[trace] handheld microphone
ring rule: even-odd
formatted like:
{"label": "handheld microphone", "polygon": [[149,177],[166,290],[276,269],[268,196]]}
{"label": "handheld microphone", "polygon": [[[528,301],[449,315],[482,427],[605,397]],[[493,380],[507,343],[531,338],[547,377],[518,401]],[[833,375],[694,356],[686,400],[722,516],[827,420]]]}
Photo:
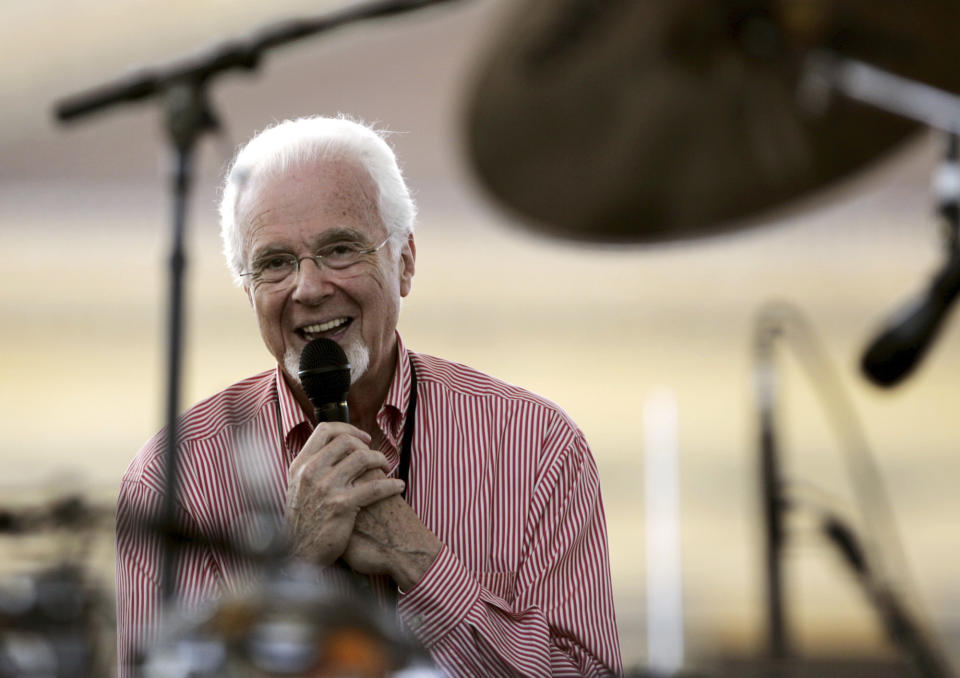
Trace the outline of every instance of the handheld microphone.
{"label": "handheld microphone", "polygon": [[960,289],[960,254],[955,253],[936,276],[926,294],[903,309],[874,340],[863,355],[861,362],[862,370],[869,379],[879,386],[889,387],[899,382],[917,365],[939,331],[940,327]]}
{"label": "handheld microphone", "polygon": [[349,423],[350,419],[347,397],[351,379],[349,362],[342,348],[335,341],[325,338],[318,338],[308,343],[302,352],[298,374],[302,385],[309,399],[314,406],[318,422],[337,421]]}
{"label": "handheld microphone", "polygon": [[[301,355],[298,373],[301,383],[309,399],[314,406],[317,422],[330,422],[334,421],[350,423],[347,399],[351,379],[349,362],[342,348],[335,341],[325,338],[319,338],[308,342]],[[333,570],[346,573],[348,583],[358,590],[367,590],[369,585],[364,578],[355,574],[341,556],[332,566]]]}

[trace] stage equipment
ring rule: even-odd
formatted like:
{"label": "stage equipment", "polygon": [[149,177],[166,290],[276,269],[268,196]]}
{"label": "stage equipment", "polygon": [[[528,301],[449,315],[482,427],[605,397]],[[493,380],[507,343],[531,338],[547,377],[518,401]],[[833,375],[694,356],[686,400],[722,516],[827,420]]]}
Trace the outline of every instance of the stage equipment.
{"label": "stage equipment", "polygon": [[208,100],[207,89],[221,73],[236,69],[254,70],[266,51],[284,44],[362,20],[385,17],[444,3],[452,0],[384,0],[346,8],[336,13],[278,23],[259,30],[247,38],[218,44],[194,56],[157,67],[143,69],[131,75],[65,98],[55,105],[56,118],[61,122],[68,122],[119,104],[157,97],[163,101],[167,131],[175,160],[172,174],[173,232],[169,266],[169,303],[166,420],[167,441],[165,461],[166,482],[161,530],[165,543],[162,573],[162,588],[165,602],[175,597],[174,576],[179,548],[176,508],[178,481],[177,419],[179,408],[183,326],[183,275],[186,265],[184,241],[187,200],[192,181],[192,165],[197,142],[202,135],[218,128],[218,118]]}
{"label": "stage equipment", "polygon": [[908,376],[919,363],[937,336],[960,290],[960,174],[958,140],[957,133],[949,133],[945,158],[934,178],[935,194],[938,200],[938,211],[944,222],[946,261],[935,275],[926,293],[920,295],[897,311],[886,323],[866,349],[861,360],[861,368],[866,377],[879,386],[892,387]]}
{"label": "stage equipment", "polygon": [[140,668],[140,675],[170,678],[265,678],[273,676],[296,676],[304,678],[381,678],[405,675],[432,678],[440,675],[429,665],[428,659],[400,634],[391,612],[377,606],[372,600],[362,606],[347,580],[324,582],[323,577],[337,572],[322,572],[306,565],[293,563],[274,570],[249,594],[229,596],[217,604],[202,608],[178,608],[165,625],[163,637],[146,654]]}
{"label": "stage equipment", "polygon": [[960,129],[960,96],[880,70],[866,63],[840,58],[835,54],[821,52],[811,55],[801,88],[801,96],[816,108],[825,105],[834,92],[946,132],[947,141],[944,161],[934,177],[934,192],[938,201],[938,211],[944,222],[945,262],[934,278],[927,292],[904,306],[888,321],[865,351],[860,364],[865,376],[879,386],[889,387],[898,383],[914,369],[936,337],[960,290],[960,171],[957,133]]}
{"label": "stage equipment", "polygon": [[0,510],[0,535],[9,540],[29,540],[32,545],[56,550],[55,563],[43,565],[28,572],[5,572],[0,579],[0,678],[91,678],[108,675],[114,641],[111,604],[103,589],[87,572],[85,560],[96,533],[112,524],[112,511],[93,506],[76,495],[55,500],[44,506]]}
{"label": "stage equipment", "polygon": [[756,321],[753,354],[758,422],[760,481],[765,532],[765,563],[767,584],[768,650],[771,659],[779,661],[791,658],[792,652],[787,623],[786,600],[783,594],[783,553],[787,538],[786,517],[790,511],[809,508],[801,498],[788,495],[789,486],[781,469],[780,444],[776,426],[781,370],[775,357],[775,348],[781,339],[793,350],[816,393],[840,445],[847,472],[859,509],[858,521],[867,539],[862,543],[847,520],[831,513],[822,517],[823,534],[831,545],[835,546],[852,570],[878,615],[890,641],[924,678],[950,678],[954,674],[933,639],[900,596],[908,582],[906,565],[893,517],[892,506],[861,429],[855,410],[809,324],[799,310],[789,304],[773,303],[761,309]]}
{"label": "stage equipment", "polygon": [[953,675],[946,660],[927,633],[897,595],[895,588],[878,578],[873,570],[871,561],[853,529],[838,517],[831,516],[824,520],[822,528],[825,536],[835,547],[861,586],[868,602],[872,605],[882,623],[884,630],[892,644],[903,652],[905,659],[912,662],[920,676],[935,678],[948,678]]}
{"label": "stage equipment", "polygon": [[960,45],[955,34],[960,21],[960,3],[929,0],[683,0],[640,2],[630,0],[517,0],[480,63],[466,121],[468,151],[482,184],[533,228],[549,235],[586,241],[641,242],[676,240],[736,229],[771,210],[830,185],[873,162],[916,130],[915,122],[840,98],[827,107],[804,86],[811,69],[830,61],[836,74],[859,64],[948,90],[960,91]]}

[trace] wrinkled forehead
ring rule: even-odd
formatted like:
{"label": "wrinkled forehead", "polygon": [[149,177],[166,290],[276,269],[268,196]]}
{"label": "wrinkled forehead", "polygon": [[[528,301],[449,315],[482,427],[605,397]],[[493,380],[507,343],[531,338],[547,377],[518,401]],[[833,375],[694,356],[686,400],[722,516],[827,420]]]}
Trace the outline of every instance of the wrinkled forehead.
{"label": "wrinkled forehead", "polygon": [[341,156],[292,165],[281,169],[252,169],[246,176],[237,200],[237,224],[240,229],[244,253],[249,251],[251,234],[265,226],[297,225],[311,223],[371,229],[382,226],[378,205],[378,189],[368,171],[357,161]]}

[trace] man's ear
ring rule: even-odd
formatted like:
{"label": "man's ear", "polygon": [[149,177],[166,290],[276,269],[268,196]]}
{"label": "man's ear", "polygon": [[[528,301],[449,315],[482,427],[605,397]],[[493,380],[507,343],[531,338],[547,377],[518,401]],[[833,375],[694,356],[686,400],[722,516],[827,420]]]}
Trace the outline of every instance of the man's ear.
{"label": "man's ear", "polygon": [[242,287],[243,290],[246,295],[252,308],[254,306],[254,302],[252,290],[250,286],[246,284],[243,284]]}
{"label": "man's ear", "polygon": [[402,297],[407,296],[412,288],[412,281],[415,271],[416,249],[414,236],[411,232],[407,241],[401,249],[400,256],[400,293]]}

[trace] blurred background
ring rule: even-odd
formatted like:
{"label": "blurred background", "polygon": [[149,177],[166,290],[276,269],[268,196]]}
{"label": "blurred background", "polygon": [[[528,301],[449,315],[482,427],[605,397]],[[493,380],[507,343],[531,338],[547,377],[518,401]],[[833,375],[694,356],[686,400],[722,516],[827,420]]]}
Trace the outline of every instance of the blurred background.
{"label": "blurred background", "polygon": [[[686,660],[705,666],[717,655],[757,652],[764,640],[763,564],[752,346],[758,310],[771,300],[789,301],[806,314],[849,391],[893,503],[916,598],[937,637],[960,659],[960,544],[955,381],[960,369],[957,322],[950,322],[915,375],[895,390],[881,391],[865,382],[856,365],[867,342],[892,309],[923,288],[942,258],[941,231],[929,182],[943,151],[941,136],[923,133],[864,173],[843,182],[827,198],[732,234],[667,245],[597,245],[547,239],[485,192],[472,174],[465,152],[464,114],[478,58],[506,3],[496,0],[466,0],[442,8],[357,26],[273,51],[256,73],[225,76],[212,91],[212,102],[222,118],[223,134],[202,143],[190,212],[184,407],[271,364],[244,295],[233,286],[221,256],[216,218],[217,183],[234,147],[271,122],[312,113],[348,113],[396,132],[391,138],[419,204],[417,276],[399,326],[410,348],[464,362],[561,403],[586,433],[600,469],[609,531],[615,594],[625,665],[641,666],[648,660],[646,611],[648,570],[644,411],[654,397],[676,403],[679,482],[679,536]],[[120,75],[132,67],[162,62],[272,21],[344,7],[338,0],[238,3],[219,0],[55,0],[0,5],[0,39],[7,57],[0,73],[0,203],[3,412],[0,428],[0,505],[37,504],[68,490],[112,507],[120,476],[137,450],[162,424],[165,357],[166,259],[169,244],[168,155],[157,106],[148,104],[117,109],[64,128],[53,121],[54,100]],[[891,654],[872,610],[838,555],[808,523],[792,520],[785,579],[790,629],[800,653]],[[842,455],[814,389],[788,352],[780,351],[778,426],[785,473],[841,513],[856,506]],[[51,547],[8,538],[4,543],[4,571],[32,567]],[[106,587],[112,587],[112,533],[105,526],[90,559]]]}

